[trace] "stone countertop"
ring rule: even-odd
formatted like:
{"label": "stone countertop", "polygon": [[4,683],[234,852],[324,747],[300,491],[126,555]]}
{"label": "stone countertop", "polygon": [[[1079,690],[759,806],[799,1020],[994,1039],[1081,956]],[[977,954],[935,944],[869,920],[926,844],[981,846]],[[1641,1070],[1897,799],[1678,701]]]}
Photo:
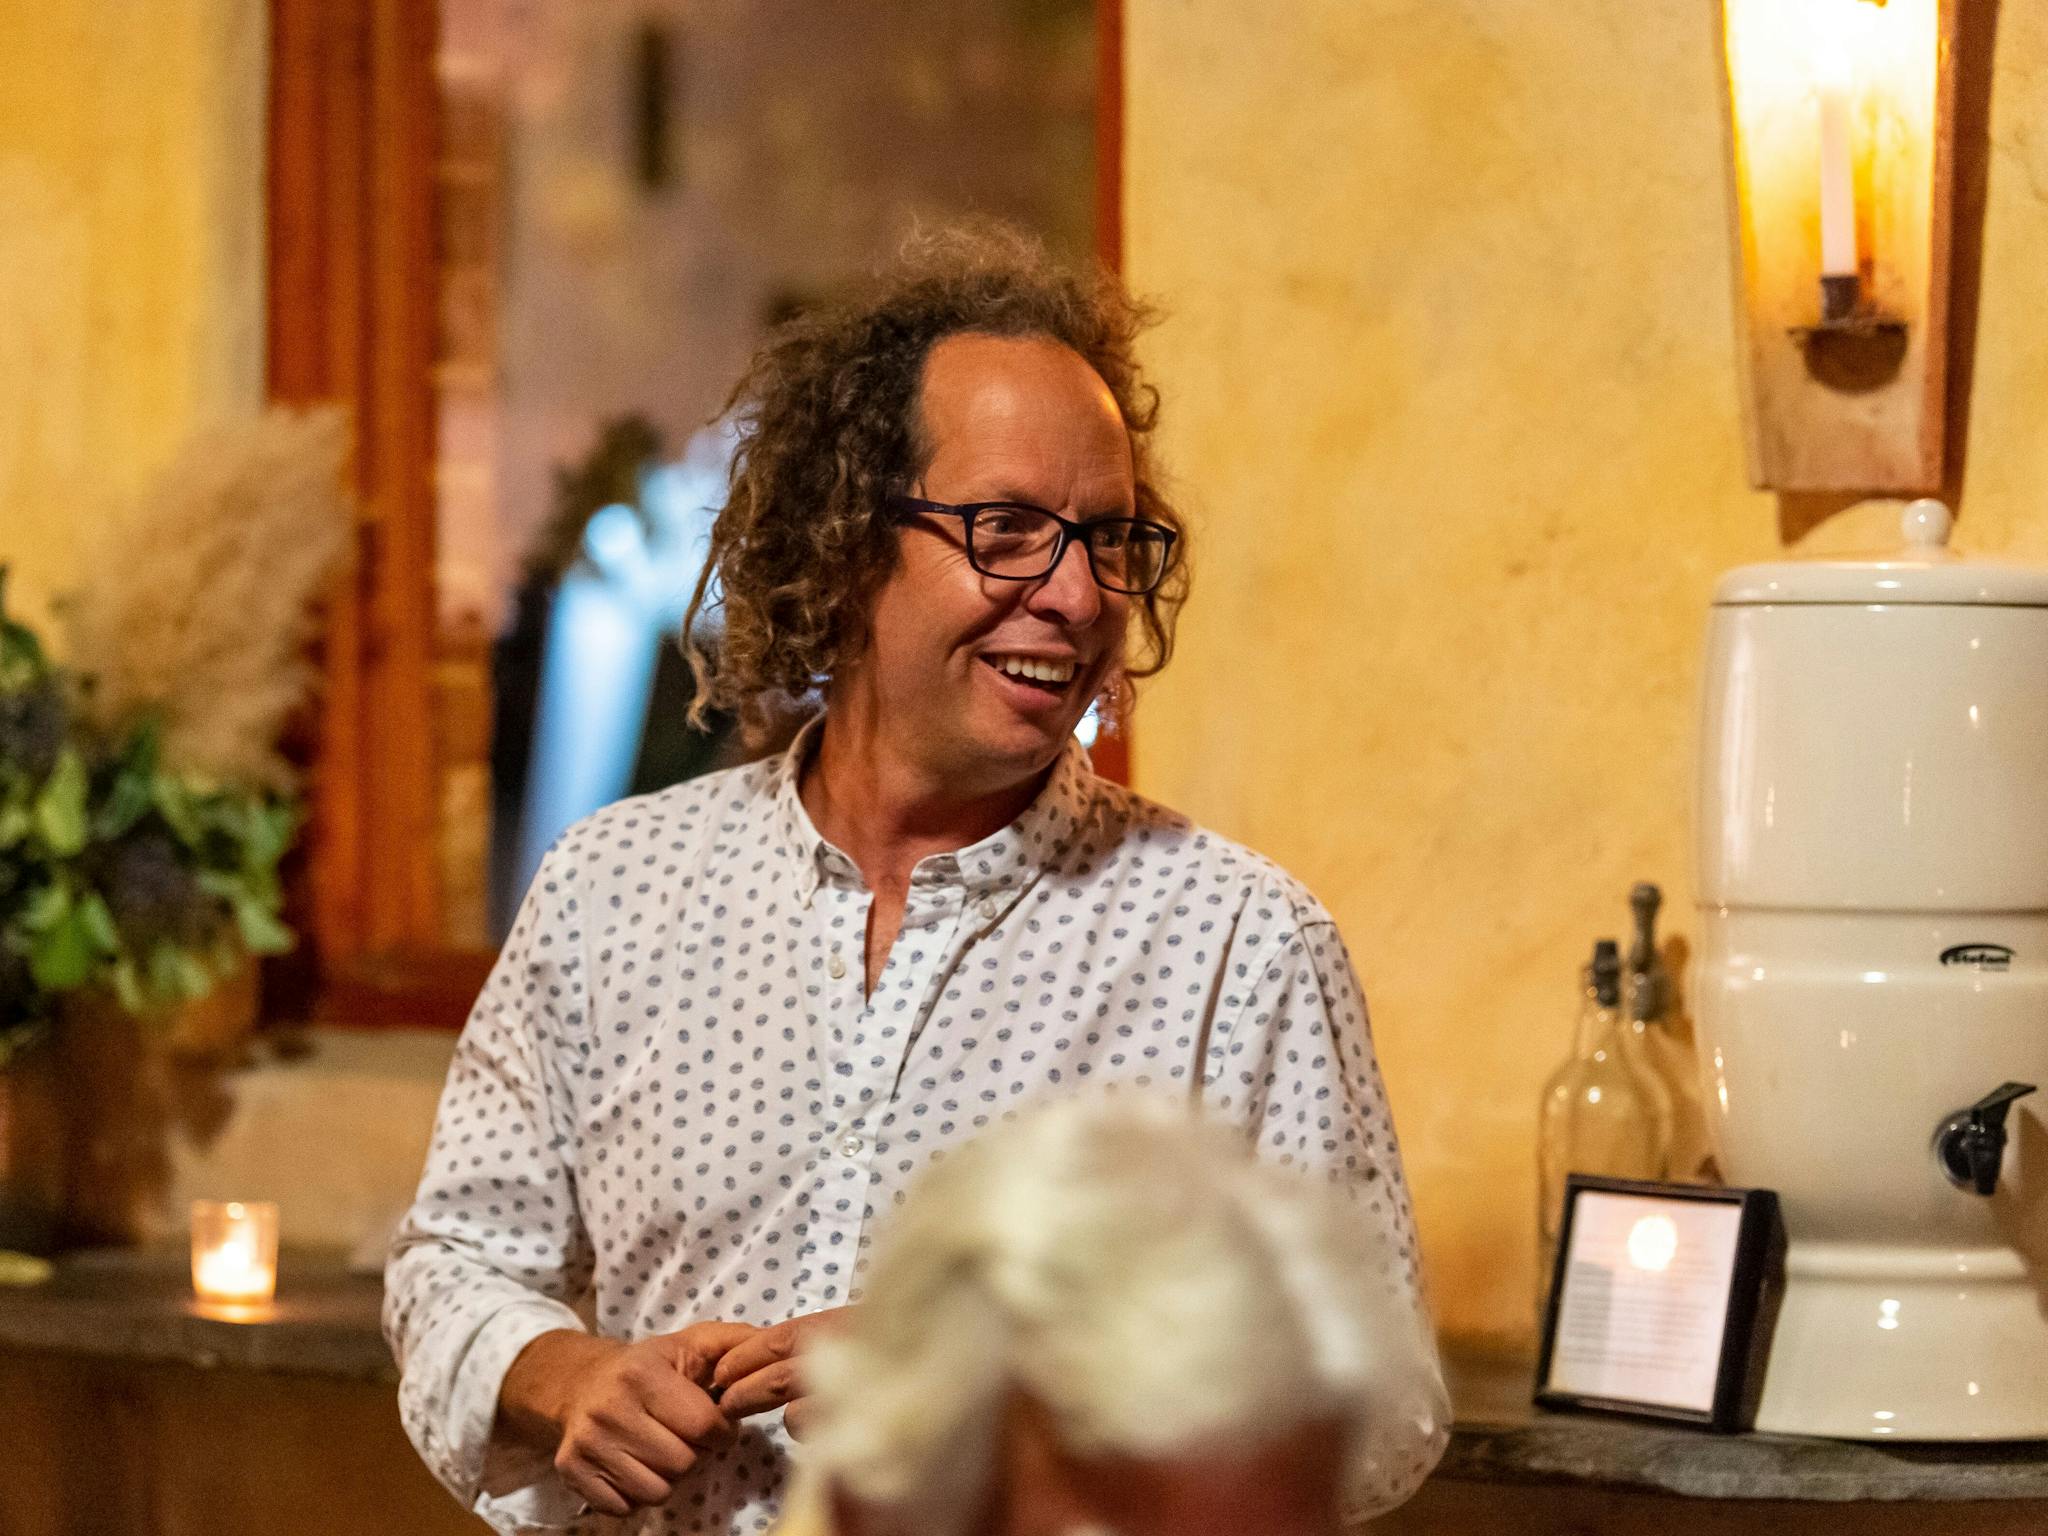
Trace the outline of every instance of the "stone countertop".
{"label": "stone countertop", "polygon": [[[1460,1481],[1531,1485],[1575,1485],[1719,1499],[1837,1502],[2048,1500],[2048,1442],[1984,1445],[1841,1442],[1758,1435],[1727,1436],[1651,1421],[1534,1409],[1529,1399],[1533,1365],[1527,1358],[1462,1348],[1454,1340],[1444,1352],[1457,1424],[1437,1477]],[[375,1277],[349,1273],[337,1255],[287,1251],[281,1256],[279,1299],[245,1318],[211,1312],[192,1299],[185,1254],[162,1252],[85,1254],[63,1260],[54,1279],[39,1287],[0,1290],[0,1349],[388,1383],[397,1375],[378,1328],[382,1288]]]}
{"label": "stone countertop", "polygon": [[1444,1353],[1455,1418],[1454,1437],[1435,1476],[1465,1481],[1592,1486],[1714,1499],[1852,1502],[2048,1500],[2048,1441],[1981,1444],[1841,1441],[1756,1434],[1724,1435],[1675,1424],[1603,1414],[1549,1411],[1532,1405],[1533,1360],[1463,1349],[1451,1342]]}
{"label": "stone countertop", "polygon": [[381,1283],[377,1277],[349,1273],[339,1255],[286,1251],[280,1255],[278,1299],[249,1309],[214,1309],[199,1303],[191,1293],[189,1257],[183,1250],[89,1253],[66,1257],[50,1282],[34,1287],[0,1289],[0,1349],[56,1352],[98,1358],[393,1383],[398,1374],[380,1332]]}

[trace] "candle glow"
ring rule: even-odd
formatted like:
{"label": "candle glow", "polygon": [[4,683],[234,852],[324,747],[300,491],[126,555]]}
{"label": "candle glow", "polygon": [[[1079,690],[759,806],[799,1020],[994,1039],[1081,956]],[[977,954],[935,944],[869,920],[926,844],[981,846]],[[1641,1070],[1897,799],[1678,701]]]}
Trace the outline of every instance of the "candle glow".
{"label": "candle glow", "polygon": [[[1959,0],[1720,0],[1735,254],[1740,266],[1745,448],[1753,483],[1777,490],[1912,490],[1942,481],[1948,287]],[[1843,367],[1860,376],[1853,388],[1841,384]]]}
{"label": "candle glow", "polygon": [[1857,272],[1856,204],[1851,129],[1852,66],[1847,49],[1840,38],[1825,41],[1819,52],[1816,70],[1820,120],[1820,177],[1821,269],[1823,276],[1854,276]]}
{"label": "candle glow", "polygon": [[[1793,282],[1802,296],[1810,295],[1816,265],[1824,277],[1870,277],[1865,262],[1881,267],[1900,218],[1896,203],[1908,168],[1930,158],[1937,0],[1723,0],[1726,48],[1742,219],[1772,242],[1758,256],[1780,270],[1757,274],[1767,283]],[[1779,229],[1793,231],[1783,248],[1774,242]]]}
{"label": "candle glow", "polygon": [[203,1301],[243,1305],[270,1301],[275,1292],[278,1207],[268,1202],[222,1202],[198,1201],[193,1204],[191,1223],[191,1258],[193,1291]]}

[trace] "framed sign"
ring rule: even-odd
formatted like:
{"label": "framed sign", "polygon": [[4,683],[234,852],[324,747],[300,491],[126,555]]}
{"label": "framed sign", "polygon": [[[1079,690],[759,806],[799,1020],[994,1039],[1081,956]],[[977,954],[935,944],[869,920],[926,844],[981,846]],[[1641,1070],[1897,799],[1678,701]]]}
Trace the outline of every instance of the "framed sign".
{"label": "framed sign", "polygon": [[1745,1429],[1753,1416],[1782,1272],[1783,1229],[1774,1192],[1641,1182],[1573,1175],[1569,1177],[1536,1377],[1535,1401],[1543,1406],[1593,1409],[1688,1422],[1721,1431]]}

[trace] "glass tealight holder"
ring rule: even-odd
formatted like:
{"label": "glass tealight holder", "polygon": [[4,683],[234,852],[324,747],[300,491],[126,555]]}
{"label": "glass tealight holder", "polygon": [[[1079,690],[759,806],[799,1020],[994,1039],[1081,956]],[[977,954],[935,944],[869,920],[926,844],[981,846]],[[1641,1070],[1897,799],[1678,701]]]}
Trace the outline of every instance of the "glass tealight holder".
{"label": "glass tealight holder", "polygon": [[194,1201],[191,1210],[191,1262],[193,1291],[201,1302],[228,1307],[249,1307],[271,1302],[276,1287],[279,1211],[275,1202]]}

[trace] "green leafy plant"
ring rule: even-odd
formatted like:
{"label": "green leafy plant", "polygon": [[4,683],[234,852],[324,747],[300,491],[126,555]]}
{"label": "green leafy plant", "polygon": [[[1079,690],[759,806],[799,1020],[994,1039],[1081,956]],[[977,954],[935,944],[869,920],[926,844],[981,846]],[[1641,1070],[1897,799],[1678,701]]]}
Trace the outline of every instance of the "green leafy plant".
{"label": "green leafy plant", "polygon": [[201,996],[251,957],[289,949],[293,936],[281,921],[278,865],[300,822],[297,802],[280,791],[223,782],[164,762],[159,721],[146,713],[106,726],[81,707],[89,686],[53,662],[37,634],[5,612],[5,568],[0,566],[0,1061],[48,1027],[59,997],[83,988],[105,988],[134,1014],[158,1013]]}

